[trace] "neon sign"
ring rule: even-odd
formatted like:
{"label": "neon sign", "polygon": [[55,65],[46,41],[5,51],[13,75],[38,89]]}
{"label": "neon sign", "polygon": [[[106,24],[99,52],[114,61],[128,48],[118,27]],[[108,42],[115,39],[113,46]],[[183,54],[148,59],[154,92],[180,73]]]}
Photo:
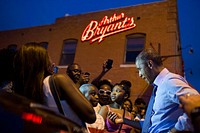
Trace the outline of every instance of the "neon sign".
{"label": "neon sign", "polygon": [[85,29],[82,34],[81,40],[82,42],[91,40],[90,41],[90,44],[98,40],[98,43],[101,43],[104,39],[105,37],[121,32],[126,31],[132,29],[136,27],[136,25],[134,21],[134,17],[126,17],[124,13],[122,13],[118,15],[117,16],[115,12],[110,18],[108,16],[104,16],[103,18],[100,22],[93,20],[90,23]]}
{"label": "neon sign", "polygon": [[22,120],[23,119],[27,121],[32,121],[33,123],[40,124],[42,123],[42,117],[38,115],[31,113],[29,113],[23,112],[22,116]]}

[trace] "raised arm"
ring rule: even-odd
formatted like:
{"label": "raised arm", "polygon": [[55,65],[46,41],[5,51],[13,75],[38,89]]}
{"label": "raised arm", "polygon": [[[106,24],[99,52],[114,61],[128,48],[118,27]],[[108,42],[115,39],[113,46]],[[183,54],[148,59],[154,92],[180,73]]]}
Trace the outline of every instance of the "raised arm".
{"label": "raised arm", "polygon": [[104,62],[103,64],[101,73],[95,78],[93,79],[91,83],[95,85],[99,84],[98,83],[102,78],[112,67],[112,66],[108,68],[106,67],[107,63],[108,62]]}

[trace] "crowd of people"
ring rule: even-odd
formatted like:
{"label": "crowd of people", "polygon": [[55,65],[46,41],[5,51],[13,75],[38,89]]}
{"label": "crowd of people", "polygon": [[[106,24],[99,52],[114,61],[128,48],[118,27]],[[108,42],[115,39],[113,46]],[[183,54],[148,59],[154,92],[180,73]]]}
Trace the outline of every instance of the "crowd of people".
{"label": "crowd of people", "polygon": [[199,132],[200,97],[199,92],[190,86],[184,78],[179,75],[172,73],[163,65],[161,56],[157,52],[152,49],[145,49],[136,57],[136,67],[140,77],[153,87],[152,95],[148,104],[140,97],[133,102],[130,99],[132,85],[130,81],[122,79],[119,83],[114,83],[109,79],[104,79],[104,75],[112,69],[112,63],[109,67],[106,61],[103,63],[101,73],[91,81],[89,72],[83,72],[80,65],[77,63],[70,64],[67,69],[65,74],[59,74],[53,70],[55,70],[47,50],[37,43],[28,43],[23,45],[20,49],[9,54],[10,58],[9,66],[12,73],[2,74],[8,76],[6,77],[1,76],[1,89],[10,93],[14,93],[27,98],[37,103],[44,105],[50,109],[65,116],[68,119],[85,129],[84,132],[93,133],[102,133],[106,132],[121,133],[162,133],[191,132]]}

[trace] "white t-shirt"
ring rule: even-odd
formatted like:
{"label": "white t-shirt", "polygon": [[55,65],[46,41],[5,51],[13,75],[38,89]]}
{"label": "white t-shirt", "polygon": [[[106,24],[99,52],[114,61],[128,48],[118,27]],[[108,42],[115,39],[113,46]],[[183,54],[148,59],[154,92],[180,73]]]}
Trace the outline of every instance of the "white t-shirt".
{"label": "white t-shirt", "polygon": [[[47,106],[52,110],[59,113],[59,111],[53,96],[50,89],[49,80],[50,76],[48,76],[44,79],[43,83],[44,99],[46,106]],[[65,117],[81,126],[85,126],[85,125],[73,110],[69,105],[66,100],[62,100],[60,101],[64,112]]]}

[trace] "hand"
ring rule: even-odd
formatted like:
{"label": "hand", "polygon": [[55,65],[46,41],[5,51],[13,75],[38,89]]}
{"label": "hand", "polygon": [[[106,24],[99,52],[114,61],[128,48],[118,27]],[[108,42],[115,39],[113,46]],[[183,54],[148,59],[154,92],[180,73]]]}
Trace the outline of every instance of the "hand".
{"label": "hand", "polygon": [[104,62],[103,65],[102,72],[105,73],[109,71],[112,67],[111,68],[107,68],[107,66],[106,68],[107,62]]}
{"label": "hand", "polygon": [[123,119],[121,115],[117,113],[113,112],[109,112],[108,114],[108,118],[114,123],[116,124],[123,123]]}
{"label": "hand", "polygon": [[140,121],[141,119],[137,117],[136,118],[135,116],[134,121]]}
{"label": "hand", "polygon": [[118,117],[116,113],[112,112],[110,112],[108,113],[108,117],[114,124],[117,117]]}
{"label": "hand", "polygon": [[200,95],[186,95],[184,96],[180,96],[179,98],[181,105],[181,106],[189,117],[190,117],[191,111],[196,107],[200,107]]}

